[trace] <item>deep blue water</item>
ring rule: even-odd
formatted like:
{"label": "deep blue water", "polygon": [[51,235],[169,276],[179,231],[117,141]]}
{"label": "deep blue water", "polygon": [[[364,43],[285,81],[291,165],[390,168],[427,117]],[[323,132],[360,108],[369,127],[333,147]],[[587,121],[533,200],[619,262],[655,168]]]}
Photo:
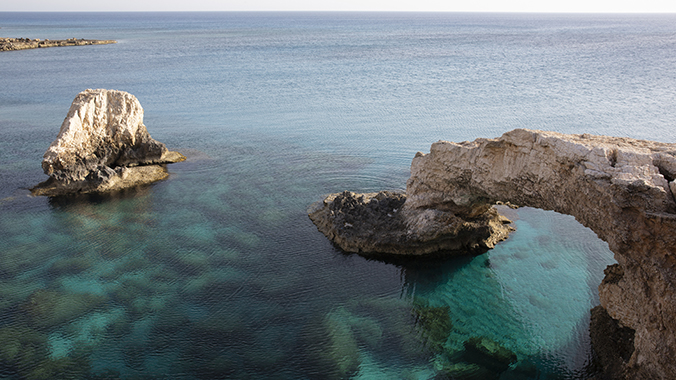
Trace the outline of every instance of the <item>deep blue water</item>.
{"label": "deep blue water", "polygon": [[[347,189],[360,192],[404,188],[411,159],[439,139],[455,141],[497,136],[516,127],[632,137],[676,142],[676,15],[592,15],[349,13],[0,13],[0,37],[116,39],[118,44],[0,53],[0,342],[0,377],[12,379],[68,378],[303,379],[353,376],[357,379],[433,379],[443,367],[462,362],[463,343],[471,337],[486,337],[515,352],[520,363],[503,373],[501,379],[585,379],[590,353],[588,333],[589,309],[598,303],[596,288],[612,258],[606,244],[570,217],[524,207],[510,214],[518,231],[486,255],[418,263],[390,263],[341,253],[320,234],[306,216],[306,208],[326,194]],[[32,198],[26,189],[46,179],[39,164],[76,94],[87,88],[119,89],[136,94],[145,110],[145,124],[153,137],[188,156],[187,162],[171,165],[169,180],[122,194],[64,199]],[[419,310],[443,310],[453,327],[441,351],[433,349]]]}

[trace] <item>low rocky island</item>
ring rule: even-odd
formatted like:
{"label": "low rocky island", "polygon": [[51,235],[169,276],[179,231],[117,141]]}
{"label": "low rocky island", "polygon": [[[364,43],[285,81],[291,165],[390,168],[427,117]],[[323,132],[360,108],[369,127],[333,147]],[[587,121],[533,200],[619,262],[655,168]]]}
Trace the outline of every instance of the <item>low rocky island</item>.
{"label": "low rocky island", "polygon": [[23,38],[0,38],[0,51],[10,51],[30,49],[54,47],[77,46],[111,44],[118,43],[114,40],[98,40],[80,39],[72,38],[64,40],[54,40],[44,39],[46,40]]}
{"label": "low rocky island", "polygon": [[88,89],[77,95],[73,102],[56,139],[50,146],[44,155],[41,167],[50,178],[31,189],[33,195],[55,196],[79,193],[104,192],[115,191],[147,184],[164,179],[168,176],[166,164],[184,161],[185,157],[180,153],[168,150],[164,144],[153,139],[143,123],[143,109],[135,96],[122,91],[98,89],[94,90]]}
{"label": "low rocky island", "polygon": [[399,255],[424,255],[480,253],[494,247],[497,242],[505,239],[513,228],[509,225],[510,221],[502,216],[490,205],[482,203],[460,208],[454,207],[407,207],[407,195],[400,192],[383,191],[378,193],[357,194],[349,191],[331,194],[323,200],[312,205],[309,211],[309,216],[321,232],[342,249],[348,252],[358,252],[367,256]]}
{"label": "low rocky island", "polygon": [[[608,379],[674,379],[676,373],[676,276],[676,145],[635,139],[589,135],[568,135],[552,132],[519,129],[506,133],[499,138],[457,143],[442,141],[433,144],[429,154],[417,153],[413,161],[405,195],[399,196],[398,212],[405,214],[422,210],[421,215],[438,211],[456,213],[464,218],[476,216],[498,201],[550,210],[572,215],[608,243],[618,263],[607,268],[599,290],[601,305],[592,311],[591,335],[593,347]],[[351,252],[363,235],[374,235],[369,239],[378,241],[380,236],[395,242],[405,242],[409,230],[419,230],[420,235],[434,235],[440,227],[440,223],[429,223],[427,218],[404,217],[403,222],[392,224],[407,226],[392,232],[388,227],[367,222],[371,217],[368,212],[356,212],[353,219],[343,211],[371,203],[374,196],[359,196],[343,193],[342,199],[335,195],[309,210],[311,217],[320,230],[340,246]],[[358,234],[341,232],[364,224],[364,231]],[[448,216],[450,223],[458,223]]]}

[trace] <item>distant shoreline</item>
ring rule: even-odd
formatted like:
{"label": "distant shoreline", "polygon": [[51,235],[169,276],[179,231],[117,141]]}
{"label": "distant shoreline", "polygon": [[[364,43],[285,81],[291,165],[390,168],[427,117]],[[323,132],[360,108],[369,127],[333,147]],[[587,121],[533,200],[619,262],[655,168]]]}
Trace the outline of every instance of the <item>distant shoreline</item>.
{"label": "distant shoreline", "polygon": [[23,38],[0,38],[0,51],[10,51],[30,49],[54,47],[75,46],[97,45],[106,44],[113,44],[118,42],[114,40],[93,40],[72,38],[64,40],[52,40],[44,39],[46,40]]}

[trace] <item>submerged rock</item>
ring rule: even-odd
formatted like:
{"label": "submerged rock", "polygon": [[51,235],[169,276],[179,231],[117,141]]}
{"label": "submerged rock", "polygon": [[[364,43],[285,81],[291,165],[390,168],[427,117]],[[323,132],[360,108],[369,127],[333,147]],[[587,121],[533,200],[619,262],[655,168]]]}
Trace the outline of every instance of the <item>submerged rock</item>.
{"label": "submerged rock", "polygon": [[454,363],[443,367],[434,379],[437,380],[496,380],[499,378],[499,374],[493,372],[488,369],[472,363],[458,362],[460,363]]}
{"label": "submerged rock", "polygon": [[464,253],[480,251],[492,248],[499,241],[505,239],[512,228],[508,225],[509,221],[498,214],[496,210],[483,204],[476,208],[461,210],[446,209],[438,207],[415,208],[407,207],[407,197],[405,193],[386,191],[376,193],[358,194],[347,191],[329,195],[321,202],[315,203],[308,212],[310,218],[321,232],[342,249],[348,252],[356,252],[369,254],[423,255],[444,252]]}
{"label": "submerged rock", "polygon": [[325,318],[312,320],[304,326],[303,336],[306,360],[309,368],[306,374],[309,379],[348,379],[357,373],[361,362],[359,352],[359,343],[349,322],[344,320],[339,315],[328,313]]}
{"label": "submerged rock", "polygon": [[10,279],[6,280],[0,280],[0,316],[5,312],[15,308],[21,303],[25,301],[33,292],[40,288],[40,284],[26,279]]}
{"label": "submerged rock", "polygon": [[46,346],[47,340],[47,336],[41,332],[22,325],[17,325],[11,324],[0,329],[0,358],[0,369],[4,367],[17,372],[20,368],[28,368],[47,357]]}
{"label": "submerged rock", "polygon": [[117,190],[150,183],[168,177],[165,164],[186,160],[184,156],[177,152],[168,151],[164,144],[152,139],[143,123],[143,110],[136,97],[126,92],[100,89],[95,90],[87,89],[76,96],[56,138],[44,155],[42,166],[45,173],[51,178],[31,189],[33,194],[51,196],[75,193],[102,192]]}
{"label": "submerged rock", "polygon": [[107,301],[106,297],[99,295],[83,293],[81,294],[60,292],[40,289],[36,291],[30,296],[26,302],[19,307],[22,318],[25,319],[29,326],[41,329],[47,329],[52,328],[73,320],[95,309],[103,304]]}
{"label": "submerged rock", "polygon": [[326,376],[329,378],[341,379],[350,377],[356,373],[361,363],[359,355],[359,345],[354,333],[349,322],[345,320],[338,315],[328,314],[324,322],[324,326],[328,335],[325,350],[320,354],[324,356],[325,362]]}
{"label": "submerged rock", "polygon": [[505,371],[513,364],[517,362],[517,357],[515,353],[496,342],[486,337],[471,337],[464,343],[465,353],[463,357],[466,362],[472,363],[488,369],[495,372],[500,373]]}
{"label": "submerged rock", "polygon": [[[502,379],[504,373],[512,368],[517,362],[517,357],[515,353],[496,342],[486,337],[472,337],[464,342],[464,349],[454,355],[438,356],[435,361],[435,367],[438,373],[435,379],[470,380],[495,380]],[[517,374],[516,372],[512,371],[506,377]],[[519,378],[532,378],[528,376],[523,376]],[[518,371],[523,375],[523,371]]]}
{"label": "submerged rock", "polygon": [[80,356],[76,356],[74,357],[66,357],[54,360],[55,359],[46,359],[39,363],[24,374],[23,378],[27,380],[65,380],[87,378],[90,368],[90,364],[86,357]]}
{"label": "submerged rock", "polygon": [[452,330],[453,326],[450,316],[450,306],[445,306],[437,307],[421,305],[415,305],[413,309],[416,325],[418,325],[423,339],[426,344],[433,352],[438,353],[442,352],[444,345],[448,339]]}

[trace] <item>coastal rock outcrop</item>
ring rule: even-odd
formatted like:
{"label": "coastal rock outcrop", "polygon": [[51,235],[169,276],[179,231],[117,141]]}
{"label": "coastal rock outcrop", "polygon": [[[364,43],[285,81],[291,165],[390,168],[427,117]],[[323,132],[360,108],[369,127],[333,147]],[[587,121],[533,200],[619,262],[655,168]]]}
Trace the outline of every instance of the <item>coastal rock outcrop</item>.
{"label": "coastal rock outcrop", "polygon": [[46,40],[23,38],[0,38],[0,51],[10,51],[31,49],[53,47],[80,46],[110,44],[118,43],[114,40],[98,40],[80,39],[72,38],[64,40],[54,40],[44,39]]}
{"label": "coastal rock outcrop", "polygon": [[[508,132],[499,138],[457,143],[442,141],[433,144],[429,154],[418,153],[413,160],[403,209],[470,209],[481,203],[488,204],[500,201],[570,214],[608,243],[618,263],[605,270],[606,276],[599,288],[601,305],[609,317],[598,323],[592,323],[592,338],[603,335],[593,330],[601,327],[608,331],[622,331],[622,337],[605,341],[622,341],[631,346],[620,350],[604,343],[592,342],[596,350],[605,350],[597,356],[605,360],[604,367],[612,367],[613,378],[636,379],[676,379],[676,291],[676,148],[675,144],[585,134],[573,135],[521,129]],[[594,315],[602,315],[604,311],[596,310]]]}
{"label": "coastal rock outcrop", "polygon": [[449,254],[465,254],[469,252],[481,252],[493,247],[498,242],[505,239],[513,228],[508,225],[510,221],[498,214],[495,209],[486,204],[481,204],[460,209],[424,207],[416,208],[404,208],[407,201],[406,194],[400,192],[382,191],[378,193],[357,194],[349,191],[329,195],[323,200],[312,205],[308,213],[310,218],[321,232],[342,249],[348,252],[357,252],[369,255],[379,254],[400,255],[423,255],[440,253]]}
{"label": "coastal rock outcrop", "polygon": [[88,89],[77,95],[73,102],[56,139],[45,152],[42,164],[43,171],[51,178],[30,190],[35,195],[54,196],[75,193],[103,192],[123,189],[153,182],[167,177],[166,164],[185,160],[184,156],[177,152],[169,151],[164,144],[152,139],[143,123],[143,110],[137,98],[130,94],[122,91],[98,89]]}

